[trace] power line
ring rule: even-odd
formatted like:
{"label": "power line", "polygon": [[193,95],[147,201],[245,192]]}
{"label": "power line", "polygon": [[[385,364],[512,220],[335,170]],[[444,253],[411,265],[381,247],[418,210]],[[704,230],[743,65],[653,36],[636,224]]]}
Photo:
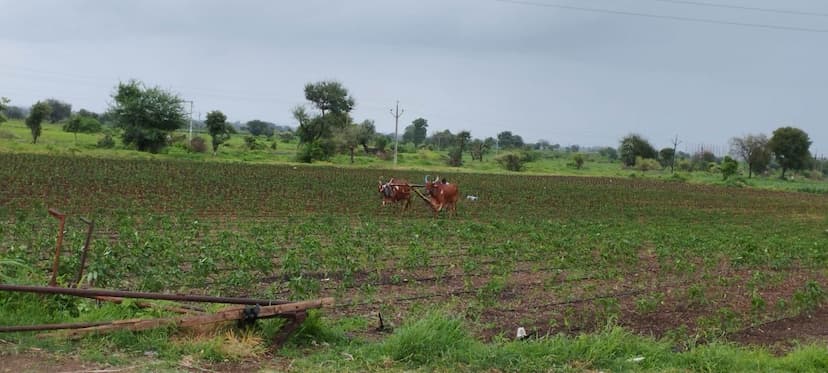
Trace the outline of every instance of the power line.
{"label": "power line", "polygon": [[724,25],[775,30],[818,33],[828,33],[828,29],[819,29],[802,27],[741,22],[716,20],[703,18],[664,15],[600,8],[585,7],[521,0],[493,0],[499,2],[520,5],[561,9],[585,12],[599,13],[647,18],[689,22]]}
{"label": "power line", "polygon": [[653,0],[651,1],[677,4],[690,5],[708,7],[728,9],[745,10],[751,11],[771,13],[792,15],[820,17],[828,17],[828,13],[823,13],[802,11],[785,9],[766,8],[745,6],[725,4],[714,3],[698,1],[682,0]]}

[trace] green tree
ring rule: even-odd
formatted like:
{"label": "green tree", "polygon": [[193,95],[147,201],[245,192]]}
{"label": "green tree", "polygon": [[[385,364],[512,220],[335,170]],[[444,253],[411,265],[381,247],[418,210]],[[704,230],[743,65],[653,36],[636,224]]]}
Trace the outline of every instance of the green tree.
{"label": "green tree", "polygon": [[166,146],[168,135],[173,131],[183,127],[186,123],[186,116],[182,101],[178,96],[157,87],[147,88],[139,81],[131,79],[128,83],[120,82],[113,96],[114,102],[110,108],[110,112],[118,126],[124,129],[122,139],[125,145],[133,145],[140,151],[158,152]]}
{"label": "green tree", "polygon": [[220,145],[229,139],[233,129],[231,125],[227,121],[226,115],[218,110],[207,113],[205,125],[212,139],[213,156],[215,156]]}
{"label": "green tree", "polygon": [[319,110],[321,114],[311,117],[301,105],[293,110],[294,117],[299,123],[296,133],[300,140],[300,145],[308,148],[300,153],[304,156],[298,157],[304,161],[312,161],[318,159],[324,159],[330,156],[335,149],[335,143],[332,139],[335,130],[343,130],[352,122],[349,114],[355,104],[354,99],[349,95],[348,91],[341,83],[334,81],[322,81],[315,83],[309,83],[305,85],[305,97]]}
{"label": "green tree", "polygon": [[418,146],[423,143],[424,143],[427,136],[427,130],[428,124],[426,119],[422,118],[416,118],[412,123],[412,124],[406,127],[404,132],[403,139],[404,142],[411,142]]}
{"label": "green tree", "polygon": [[662,167],[671,166],[671,173],[674,162],[675,158],[675,149],[671,148],[664,148],[659,151],[659,161]]}
{"label": "green tree", "polygon": [[77,133],[96,133],[101,131],[102,127],[101,123],[96,119],[92,117],[76,114],[71,116],[67,122],[63,126],[63,131],[73,133],[74,141],[77,145]]}
{"label": "green tree", "polygon": [[747,165],[750,179],[754,172],[759,173],[764,172],[770,163],[771,157],[771,153],[768,147],[768,138],[763,134],[757,135],[748,135],[744,137],[735,137],[730,140],[731,147],[730,152],[735,158],[743,160]]}
{"label": "green tree", "polygon": [[316,83],[308,83],[305,87],[305,96],[307,100],[311,102],[321,111],[321,115],[324,116],[328,113],[340,114],[345,113],[349,113],[355,105],[354,99],[349,95],[348,91],[340,82],[334,81],[321,81]]}
{"label": "green tree", "polygon": [[445,130],[443,131],[439,131],[434,133],[429,137],[427,142],[432,145],[439,150],[444,150],[452,146],[455,142],[455,135],[452,134],[450,130]]}
{"label": "green tree", "polygon": [[504,131],[497,134],[498,146],[501,149],[520,148],[524,146],[524,142],[521,136],[513,134],[511,131]]}
{"label": "green tree", "polygon": [[483,161],[483,156],[491,149],[491,145],[485,141],[479,139],[475,139],[469,143],[469,150],[472,160],[477,160],[481,162]]}
{"label": "green tree", "polygon": [[39,101],[33,105],[26,120],[26,124],[30,131],[33,139],[33,143],[36,144],[39,137],[40,137],[42,129],[42,122],[47,119],[51,111],[51,107],[45,102]]}
{"label": "green tree", "polygon": [[48,118],[50,123],[56,123],[62,120],[69,118],[71,115],[71,111],[72,107],[71,104],[52,98],[45,100],[45,102],[51,107],[51,111]]}
{"label": "green tree", "polygon": [[629,134],[621,140],[621,144],[619,148],[620,157],[626,167],[632,166],[636,164],[636,160],[639,156],[643,159],[657,159],[657,152],[653,146],[648,141],[638,134]]}
{"label": "green tree", "polygon": [[583,154],[579,153],[574,153],[573,159],[574,165],[575,163],[576,169],[580,169],[582,168],[585,161]]}
{"label": "green tree", "polygon": [[0,124],[1,124],[9,119],[5,115],[7,108],[8,110],[8,105],[7,105],[10,101],[8,98],[4,97],[0,97]]}
{"label": "green tree", "polygon": [[785,174],[788,169],[797,170],[805,169],[811,157],[809,149],[811,141],[807,133],[798,128],[790,127],[777,128],[773,133],[767,147],[771,150],[782,169],[782,173],[781,177],[784,178]]}
{"label": "green tree", "polygon": [[269,137],[273,136],[275,124],[256,119],[249,121],[245,124],[246,129],[249,131],[252,136],[264,136]]}
{"label": "green tree", "polygon": [[734,175],[738,172],[738,162],[729,156],[725,156],[722,162],[720,167],[723,178],[725,180]]}

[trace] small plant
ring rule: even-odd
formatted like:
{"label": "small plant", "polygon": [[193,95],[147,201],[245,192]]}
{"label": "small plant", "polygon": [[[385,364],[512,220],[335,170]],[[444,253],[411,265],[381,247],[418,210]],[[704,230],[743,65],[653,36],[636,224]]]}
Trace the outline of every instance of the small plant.
{"label": "small plant", "polygon": [[189,151],[199,153],[205,153],[207,150],[207,145],[205,141],[202,137],[198,136],[197,136],[193,138],[192,139],[189,144]]}
{"label": "small plant", "polygon": [[496,162],[501,165],[505,169],[510,171],[519,172],[525,169],[523,160],[520,155],[513,153],[508,153],[499,156],[495,158]]}
{"label": "small plant", "polygon": [[97,146],[98,148],[102,148],[109,149],[115,147],[115,142],[111,135],[112,134],[107,134],[97,142]]}

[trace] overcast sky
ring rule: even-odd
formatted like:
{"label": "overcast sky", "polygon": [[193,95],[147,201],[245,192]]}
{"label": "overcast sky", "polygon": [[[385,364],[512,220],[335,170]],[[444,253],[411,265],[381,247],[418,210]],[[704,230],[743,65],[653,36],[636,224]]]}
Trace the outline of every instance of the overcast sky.
{"label": "overcast sky", "polygon": [[[343,83],[356,99],[355,120],[374,119],[380,132],[394,132],[394,123],[389,111],[398,99],[404,109],[400,129],[419,116],[429,120],[429,130],[469,130],[474,137],[493,136],[508,129],[530,141],[545,139],[553,143],[617,146],[620,136],[638,131],[660,148],[677,134],[685,146],[698,144],[725,145],[730,137],[753,133],[770,133],[777,127],[790,124],[809,132],[816,152],[828,152],[828,0],[710,0],[706,3],[793,10],[815,14],[805,15],[720,8],[660,0],[541,0],[510,2],[491,0],[285,0],[281,1],[71,0],[0,0],[0,96],[11,97],[13,105],[29,106],[37,100],[52,97],[69,102],[76,109],[106,110],[117,81],[135,78],[173,91],[194,102],[196,114],[219,109],[234,121],[261,119],[295,127],[290,108],[303,103],[304,83],[333,78]],[[716,24],[549,7],[542,4],[717,21],[802,28],[811,32]]]}

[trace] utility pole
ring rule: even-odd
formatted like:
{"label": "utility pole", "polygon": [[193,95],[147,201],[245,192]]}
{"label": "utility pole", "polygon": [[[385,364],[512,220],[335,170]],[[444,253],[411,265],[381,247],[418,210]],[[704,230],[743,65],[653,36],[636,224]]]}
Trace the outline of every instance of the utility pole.
{"label": "utility pole", "polygon": [[189,117],[190,115],[189,128],[188,137],[188,141],[189,143],[192,139],[193,121],[193,101],[191,100],[183,100],[182,102],[188,103],[190,104]]}
{"label": "utility pole", "polygon": [[394,154],[394,166],[396,166],[398,157],[397,158],[398,150],[398,121],[404,112],[404,110],[400,111],[399,105],[399,101],[396,101],[396,109],[391,110],[391,114],[395,119],[395,131]]}

